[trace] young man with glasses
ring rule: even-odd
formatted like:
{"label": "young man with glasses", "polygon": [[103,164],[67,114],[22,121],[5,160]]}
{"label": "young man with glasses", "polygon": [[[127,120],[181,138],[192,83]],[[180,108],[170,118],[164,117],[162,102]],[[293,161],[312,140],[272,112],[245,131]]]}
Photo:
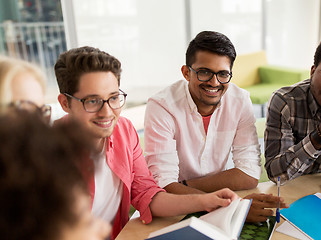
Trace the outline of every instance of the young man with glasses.
{"label": "young man with glasses", "polygon": [[[145,153],[148,166],[159,186],[170,192],[179,194],[212,192],[227,187],[233,190],[241,190],[255,188],[261,175],[260,150],[255,124],[255,119],[250,98],[248,92],[230,83],[232,76],[232,68],[236,55],[234,47],[230,40],[224,35],[217,32],[205,31],[200,33],[190,43],[186,53],[186,65],[182,66],[181,70],[185,80],[181,80],[164,89],[148,100],[145,117]],[[277,197],[261,194],[247,196],[255,199],[248,218],[249,221],[265,221],[267,216],[272,215],[273,211],[263,208],[276,207]],[[226,165],[231,151],[233,156],[234,168],[226,170]]]}
{"label": "young man with glasses", "polygon": [[152,216],[171,216],[185,214],[202,210],[211,211],[221,206],[226,206],[238,196],[227,188],[208,194],[178,195],[167,193],[156,184],[147,167],[136,131],[130,121],[120,116],[121,108],[125,104],[126,94],[119,89],[120,82],[121,64],[116,58],[98,49],[89,47],[83,47],[70,50],[60,55],[55,65],[55,71],[60,91],[58,99],[64,111],[68,113],[63,119],[57,121],[61,124],[69,119],[77,120],[82,125],[95,146],[95,151],[91,153],[91,159],[88,163],[88,168],[84,169],[86,175],[91,176],[88,183],[92,199],[92,211],[94,215],[113,223],[112,238],[116,237],[122,228],[128,221],[130,204],[140,211],[140,217],[143,223],[148,223],[152,220]]}

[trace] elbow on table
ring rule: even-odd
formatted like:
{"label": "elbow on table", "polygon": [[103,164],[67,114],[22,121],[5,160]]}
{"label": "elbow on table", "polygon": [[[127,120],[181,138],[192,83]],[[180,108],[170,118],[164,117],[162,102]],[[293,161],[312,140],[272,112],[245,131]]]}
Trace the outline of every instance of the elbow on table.
{"label": "elbow on table", "polygon": [[258,179],[252,177],[250,178],[249,178],[244,187],[244,190],[252,189],[257,187],[258,183]]}
{"label": "elbow on table", "polygon": [[271,162],[267,162],[265,165],[265,169],[268,177],[272,182],[276,183],[277,179],[277,177],[281,174],[279,173],[273,173],[272,169]]}
{"label": "elbow on table", "polygon": [[272,175],[270,172],[267,172],[268,177],[272,182],[276,183],[277,179],[277,177]]}
{"label": "elbow on table", "polygon": [[247,173],[240,171],[242,170],[237,169],[241,174],[236,178],[234,178],[234,187],[232,187],[232,190],[247,190],[252,189],[257,187],[259,181],[257,178],[247,174]]}

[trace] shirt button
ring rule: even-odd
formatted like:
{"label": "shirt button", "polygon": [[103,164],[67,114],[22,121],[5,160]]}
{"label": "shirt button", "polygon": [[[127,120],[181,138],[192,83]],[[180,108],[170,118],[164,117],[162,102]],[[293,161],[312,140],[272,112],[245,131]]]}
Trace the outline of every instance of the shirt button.
{"label": "shirt button", "polygon": [[145,220],[142,220],[142,223],[145,224],[146,224]]}

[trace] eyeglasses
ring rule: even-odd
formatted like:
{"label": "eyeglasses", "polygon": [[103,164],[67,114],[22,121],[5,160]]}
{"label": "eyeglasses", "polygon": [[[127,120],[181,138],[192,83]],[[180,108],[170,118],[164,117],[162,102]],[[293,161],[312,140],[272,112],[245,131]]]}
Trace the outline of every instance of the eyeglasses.
{"label": "eyeglasses", "polygon": [[78,101],[82,102],[85,111],[91,113],[99,112],[103,107],[104,103],[106,102],[110,108],[115,109],[113,110],[118,109],[124,106],[127,95],[126,93],[119,89],[120,93],[111,97],[106,100],[103,99],[95,96],[91,96],[84,98],[80,99],[71,95],[67,93],[64,93],[65,96],[72,98]]}
{"label": "eyeglasses", "polygon": [[196,73],[197,75],[198,80],[202,82],[206,82],[212,79],[215,74],[217,79],[221,84],[225,84],[227,83],[231,80],[232,76],[232,72],[226,71],[213,72],[213,71],[206,69],[201,69],[197,71],[193,69],[193,68],[189,66],[189,69]]}
{"label": "eyeglasses", "polygon": [[18,100],[10,103],[8,106],[11,107],[21,110],[25,110],[29,112],[34,112],[38,113],[47,120],[49,121],[51,116],[51,106],[49,105],[43,105],[40,107],[39,107],[34,103],[32,101],[24,100]]}

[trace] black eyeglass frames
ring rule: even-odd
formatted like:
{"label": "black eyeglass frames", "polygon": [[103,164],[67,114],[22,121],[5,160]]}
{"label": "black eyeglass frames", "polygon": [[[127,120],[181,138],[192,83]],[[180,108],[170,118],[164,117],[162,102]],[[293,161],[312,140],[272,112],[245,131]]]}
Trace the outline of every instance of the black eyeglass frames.
{"label": "black eyeglass frames", "polygon": [[199,81],[204,82],[210,81],[213,77],[215,74],[217,79],[221,84],[225,84],[227,83],[231,80],[232,76],[232,72],[227,71],[223,70],[218,72],[214,72],[210,70],[206,69],[195,70],[190,66],[188,66],[190,70],[191,70],[197,74],[197,77]]}

